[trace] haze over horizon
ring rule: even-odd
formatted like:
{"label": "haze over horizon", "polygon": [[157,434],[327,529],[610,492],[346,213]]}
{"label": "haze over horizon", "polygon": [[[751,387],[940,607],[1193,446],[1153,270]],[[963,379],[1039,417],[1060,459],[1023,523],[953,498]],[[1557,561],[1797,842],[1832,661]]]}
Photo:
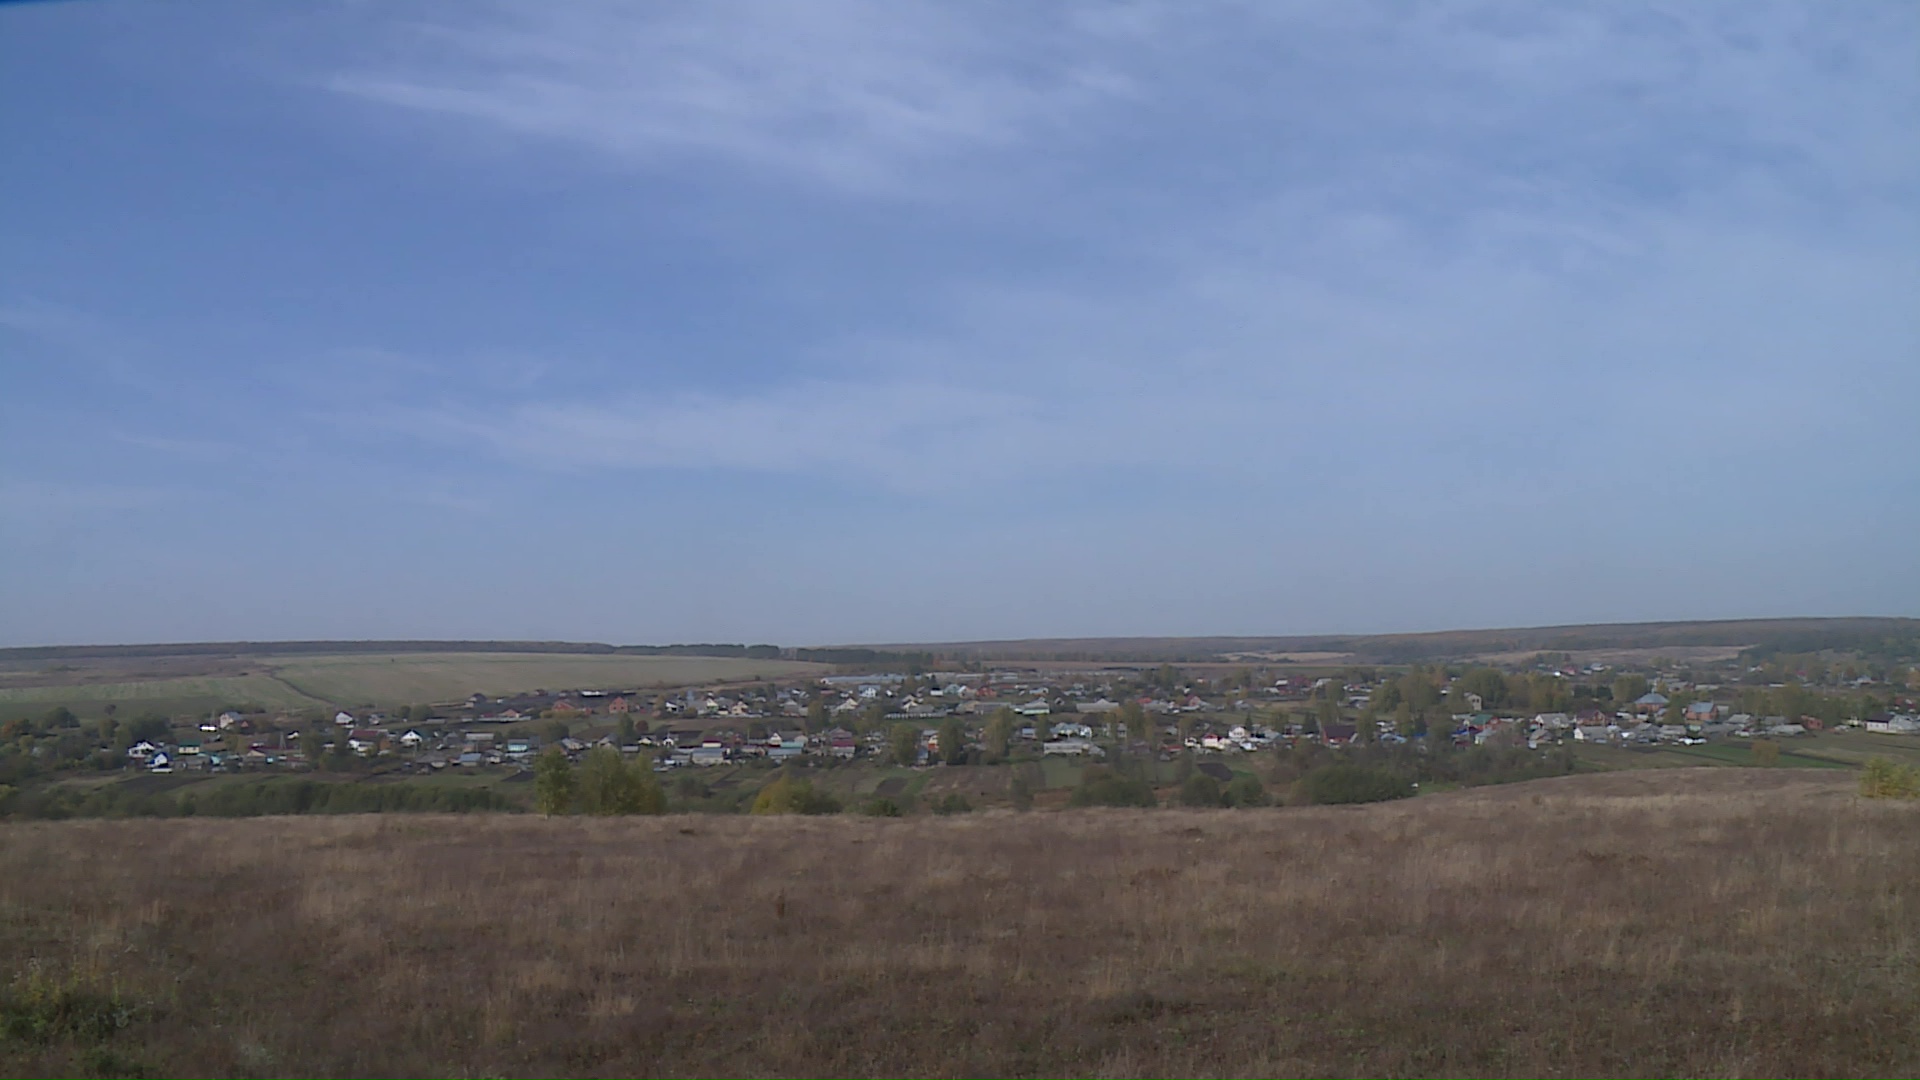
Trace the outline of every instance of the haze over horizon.
{"label": "haze over horizon", "polygon": [[1920,614],[1920,64],[1920,7],[1912,4],[1131,3],[313,4],[99,2],[0,7],[0,631],[0,645],[253,639],[905,642],[1056,637],[1357,633],[1733,617]]}

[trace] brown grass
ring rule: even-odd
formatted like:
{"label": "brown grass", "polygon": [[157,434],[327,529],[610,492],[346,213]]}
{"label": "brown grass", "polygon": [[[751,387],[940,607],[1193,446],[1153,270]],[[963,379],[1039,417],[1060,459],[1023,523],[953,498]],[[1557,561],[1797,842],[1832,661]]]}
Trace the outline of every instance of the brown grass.
{"label": "brown grass", "polygon": [[1851,774],[1692,770],[1577,777],[1365,807],[1243,811],[996,813],[941,819],[679,817],[613,820],[405,817],[26,823],[0,827],[0,964],[113,988],[139,1008],[109,1047],[0,1041],[0,1071],[13,1076],[98,1069],[221,1075],[601,1075],[670,1074],[1157,1075],[1408,1074],[1913,1075],[1920,1072],[1920,805],[1860,800]]}

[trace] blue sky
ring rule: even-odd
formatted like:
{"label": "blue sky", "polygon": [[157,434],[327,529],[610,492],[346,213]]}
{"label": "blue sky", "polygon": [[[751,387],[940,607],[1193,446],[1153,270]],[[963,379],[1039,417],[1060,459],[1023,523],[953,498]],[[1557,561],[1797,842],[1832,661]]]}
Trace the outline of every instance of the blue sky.
{"label": "blue sky", "polygon": [[1062,635],[1355,632],[1666,618],[1920,612],[1920,4],[909,3],[895,0],[731,3],[47,3],[0,11],[0,644],[272,638],[525,637],[620,641],[870,642]]}

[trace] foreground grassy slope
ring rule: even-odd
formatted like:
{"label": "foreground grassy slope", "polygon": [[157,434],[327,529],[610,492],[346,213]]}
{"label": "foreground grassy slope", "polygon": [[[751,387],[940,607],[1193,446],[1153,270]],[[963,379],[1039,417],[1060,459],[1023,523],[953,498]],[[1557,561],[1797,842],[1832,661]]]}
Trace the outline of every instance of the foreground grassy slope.
{"label": "foreground grassy slope", "polygon": [[1915,1075],[1920,1062],[1920,805],[1864,802],[1838,771],[1704,769],[1583,776],[1364,807],[1230,812],[1063,812],[901,820],[676,817],[614,820],[413,817],[42,823],[0,829],[0,962],[15,979],[4,1010],[31,1012],[26,984],[65,986],[85,1016],[116,986],[125,1023],[64,1028],[47,1042],[0,1041],[0,1072],[17,1075],[86,1070],[212,1075],[1058,1074]]}

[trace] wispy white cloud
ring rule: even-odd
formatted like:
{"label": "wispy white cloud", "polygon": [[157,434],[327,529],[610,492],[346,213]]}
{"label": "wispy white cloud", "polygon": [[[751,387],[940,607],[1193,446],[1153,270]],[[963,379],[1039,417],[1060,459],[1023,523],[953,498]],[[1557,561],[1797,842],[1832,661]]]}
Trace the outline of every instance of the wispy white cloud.
{"label": "wispy white cloud", "polygon": [[1032,402],[1013,394],[931,385],[814,382],[734,394],[621,395],[610,400],[549,399],[490,406],[397,404],[362,415],[364,422],[451,445],[479,445],[521,464],[553,468],[719,469],[838,476],[910,485],[963,460],[989,470],[1021,455],[1021,440],[1041,432]]}
{"label": "wispy white cloud", "polygon": [[1081,48],[1081,37],[1016,13],[1012,6],[962,7],[881,0],[826,0],[802,5],[762,2],[723,5],[578,3],[457,6],[447,19],[414,24],[385,44],[397,54],[335,74],[327,84],[341,92],[413,110],[463,117],[523,135],[575,144],[625,160],[662,166],[705,157],[860,192],[902,191],[910,179],[980,148],[1004,148],[1066,133],[1081,108],[1126,93],[1126,81]]}
{"label": "wispy white cloud", "polygon": [[338,92],[665,168],[698,158],[857,192],[956,191],[955,168],[974,181],[1036,157],[1106,186],[1167,180],[1152,158],[1129,160],[1113,152],[1195,156],[1242,172],[1225,183],[1356,184],[1429,200],[1525,197],[1527,188],[1597,187],[1661,198],[1744,175],[1886,195],[1920,176],[1920,150],[1898,134],[1920,103],[1920,77],[1910,59],[1920,20],[1912,6],[1707,3],[1668,7],[1469,0],[1449,4],[1321,3],[934,4],[904,0],[829,0],[801,5],[751,0],[725,5],[494,4],[447,7],[377,33],[366,54],[326,78]]}

